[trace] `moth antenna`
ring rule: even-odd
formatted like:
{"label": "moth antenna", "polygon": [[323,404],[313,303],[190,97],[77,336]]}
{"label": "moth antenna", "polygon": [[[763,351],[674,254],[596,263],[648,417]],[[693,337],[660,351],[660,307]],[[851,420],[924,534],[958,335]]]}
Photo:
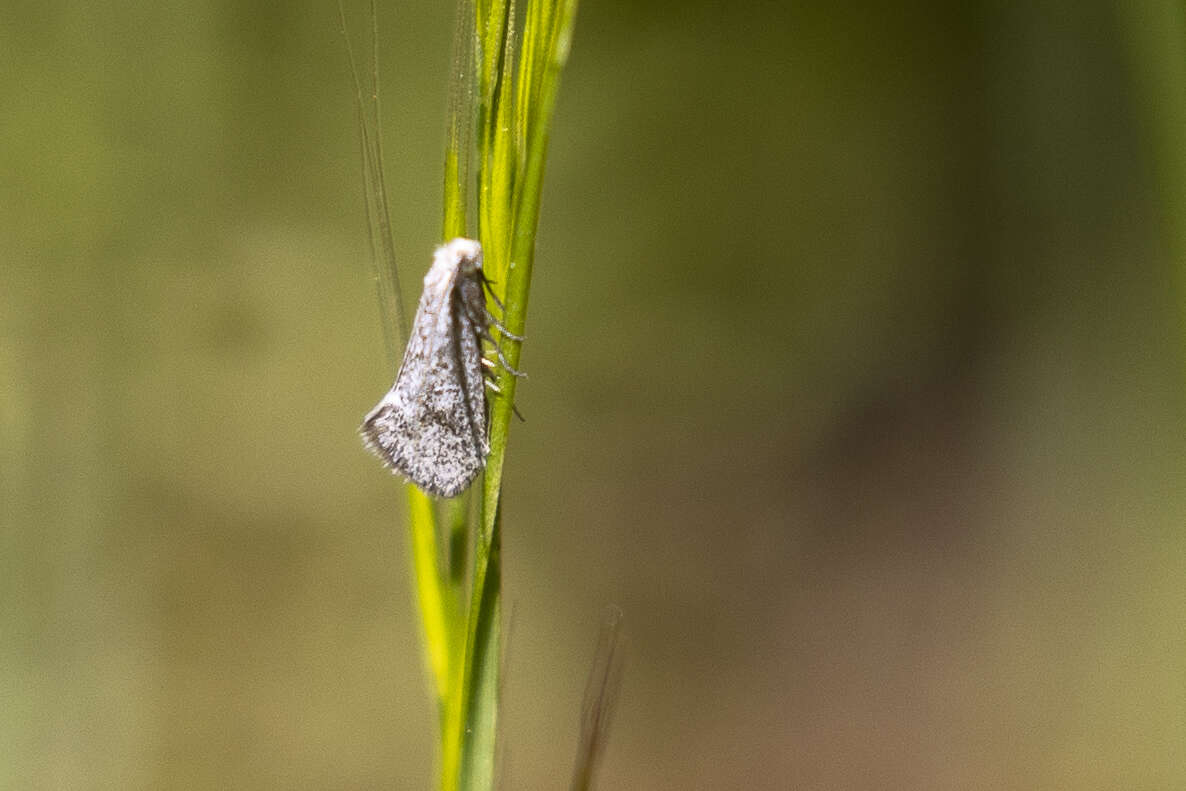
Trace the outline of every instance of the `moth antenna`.
{"label": "moth antenna", "polygon": [[505,307],[502,301],[498,297],[490,286],[490,281],[484,281],[483,283],[487,292],[499,309],[505,313]]}
{"label": "moth antenna", "polygon": [[498,307],[505,312],[505,306],[491,287],[496,281],[489,279],[485,274],[483,270],[478,270],[480,278],[485,289]]}

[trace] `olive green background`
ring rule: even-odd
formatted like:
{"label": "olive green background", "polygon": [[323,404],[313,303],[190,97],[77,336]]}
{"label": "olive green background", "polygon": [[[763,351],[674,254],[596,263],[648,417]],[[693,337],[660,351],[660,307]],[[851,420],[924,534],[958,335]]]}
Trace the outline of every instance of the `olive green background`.
{"label": "olive green background", "polygon": [[[501,773],[505,789],[565,789],[586,673],[607,606],[622,609],[628,659],[601,777],[601,789],[1165,789],[1186,786],[1186,566],[1181,269],[1169,254],[1147,121],[1158,115],[1134,84],[1132,49],[1111,3],[670,3],[584,0],[553,132],[519,400],[528,422],[514,425],[503,493],[507,644]],[[411,598],[400,488],[359,445],[355,427],[391,382],[370,271],[350,82],[333,2],[4,2],[0,37],[0,789],[423,789],[432,787],[434,723]],[[386,152],[402,280],[411,300],[438,238],[450,3],[381,3]],[[350,7],[361,42],[366,5]]]}

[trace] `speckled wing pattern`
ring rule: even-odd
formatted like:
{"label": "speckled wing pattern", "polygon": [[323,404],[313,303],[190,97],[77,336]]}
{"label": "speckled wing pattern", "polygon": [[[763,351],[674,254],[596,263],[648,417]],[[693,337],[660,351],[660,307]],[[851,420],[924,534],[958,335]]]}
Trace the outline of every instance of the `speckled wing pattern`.
{"label": "speckled wing pattern", "polygon": [[467,239],[455,239],[435,252],[434,262],[427,275],[403,361],[392,388],[364,420],[360,430],[366,445],[391,468],[434,496],[451,497],[463,492],[484,466],[489,451],[481,340],[488,335],[493,320],[485,306],[479,242]]}

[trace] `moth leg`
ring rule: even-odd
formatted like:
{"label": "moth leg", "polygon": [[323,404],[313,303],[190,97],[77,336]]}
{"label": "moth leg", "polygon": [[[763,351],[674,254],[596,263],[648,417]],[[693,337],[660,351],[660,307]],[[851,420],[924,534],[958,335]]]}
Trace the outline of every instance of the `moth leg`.
{"label": "moth leg", "polygon": [[[487,341],[492,345],[496,353],[498,360],[507,371],[518,377],[526,377],[525,373],[518,370],[511,366],[507,360],[499,342],[490,333],[487,325],[482,322],[474,320],[467,307],[466,309],[468,315],[474,325],[476,333],[480,339]],[[488,315],[483,318],[494,320]]]}
{"label": "moth leg", "polygon": [[492,316],[490,318],[491,325],[497,328],[502,335],[513,340],[521,342],[525,340],[524,336],[517,335],[509,331],[502,322]]}
{"label": "moth leg", "polygon": [[[524,341],[525,337],[517,335],[509,331],[505,325],[498,319],[491,315],[488,315],[489,323],[498,328],[501,334],[507,337],[520,342]],[[505,316],[506,309],[503,303],[489,286],[494,282],[486,278],[483,272],[481,275],[483,284],[492,299]]]}
{"label": "moth leg", "polygon": [[488,329],[492,326],[497,328],[501,335],[520,342],[524,341],[525,337],[510,332],[500,320],[494,317],[486,307],[484,303],[474,304],[467,300],[462,300],[460,304],[466,316],[476,329],[479,337],[492,343],[497,343]]}
{"label": "moth leg", "polygon": [[[493,380],[484,376],[483,380],[486,386],[496,393],[500,395],[504,392]],[[522,422],[526,422],[524,417],[513,402],[511,408],[516,417]],[[482,356],[482,364],[491,369],[495,368],[495,363]]]}
{"label": "moth leg", "polygon": [[499,362],[503,368],[516,377],[524,378],[528,375],[524,372],[520,371],[511,366],[507,360],[500,346],[496,342],[494,345],[494,350],[497,356]]}
{"label": "moth leg", "polygon": [[497,341],[490,335],[489,327],[493,326],[499,330],[500,334],[513,340],[521,342],[525,340],[525,337],[510,332],[503,323],[487,311],[483,309],[483,315],[476,317],[472,315],[467,305],[466,310],[467,315],[475,326],[480,328],[479,333],[480,337],[493,343]]}

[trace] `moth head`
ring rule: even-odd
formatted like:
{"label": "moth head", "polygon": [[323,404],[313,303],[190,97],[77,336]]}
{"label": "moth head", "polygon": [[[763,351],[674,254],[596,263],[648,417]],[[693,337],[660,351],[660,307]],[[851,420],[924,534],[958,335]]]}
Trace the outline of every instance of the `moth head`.
{"label": "moth head", "polygon": [[482,251],[481,244],[476,240],[459,237],[448,242],[437,250],[437,256],[443,256],[455,263],[462,274],[471,274],[475,271],[482,269]]}

